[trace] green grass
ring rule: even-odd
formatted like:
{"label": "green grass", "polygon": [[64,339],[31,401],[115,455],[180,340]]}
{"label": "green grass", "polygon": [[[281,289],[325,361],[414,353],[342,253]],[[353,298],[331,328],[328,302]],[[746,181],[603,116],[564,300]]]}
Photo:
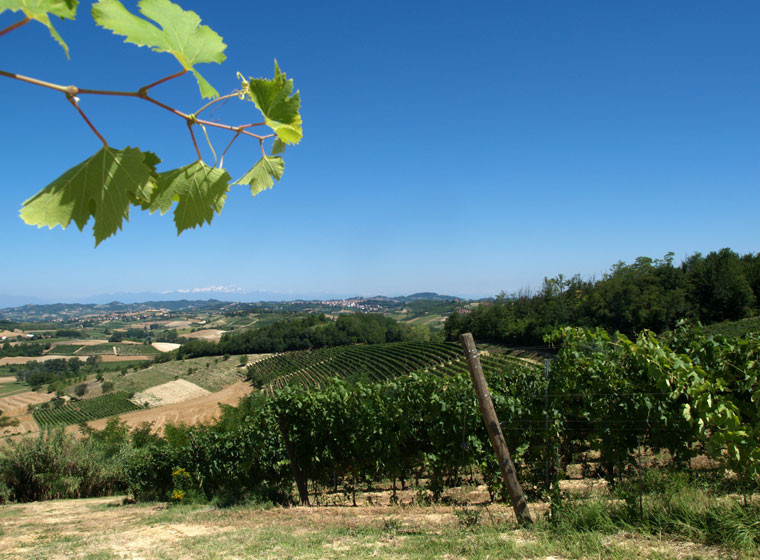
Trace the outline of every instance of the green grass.
{"label": "green grass", "polygon": [[72,355],[76,353],[80,348],[83,348],[83,345],[60,344],[52,348],[48,353],[56,355]]}
{"label": "green grass", "polygon": [[4,396],[8,396],[30,390],[29,384],[16,382],[3,383],[0,383],[0,397]]}
{"label": "green grass", "polygon": [[[238,367],[237,355],[224,360],[220,357],[207,357],[167,362],[153,365],[147,369],[131,372],[124,376],[113,376],[111,380],[114,381],[116,390],[131,392],[139,392],[155,386],[181,378],[191,382],[211,392],[215,392],[244,378],[246,369]],[[192,368],[192,373],[188,374],[188,368]]]}

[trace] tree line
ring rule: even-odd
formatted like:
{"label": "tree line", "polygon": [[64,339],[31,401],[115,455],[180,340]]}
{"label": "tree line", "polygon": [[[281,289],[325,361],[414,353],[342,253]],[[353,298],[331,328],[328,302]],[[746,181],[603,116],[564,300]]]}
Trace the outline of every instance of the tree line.
{"label": "tree line", "polygon": [[357,314],[342,315],[336,320],[331,320],[323,314],[311,315],[301,318],[282,320],[263,327],[225,333],[219,342],[196,340],[185,343],[176,351],[179,359],[214,355],[262,353],[276,353],[292,350],[304,350],[360,343],[376,344],[380,343],[427,340],[431,337],[429,329],[424,326],[411,326],[399,324],[396,320],[379,314]]}
{"label": "tree line", "polygon": [[461,333],[470,332],[478,339],[517,345],[541,345],[544,336],[560,326],[602,327],[609,332],[619,332],[631,335],[648,329],[658,333],[673,328],[680,319],[686,318],[708,324],[729,320],[736,320],[760,314],[760,253],[740,255],[725,248],[705,255],[697,253],[687,258],[679,265],[674,265],[672,252],[661,259],[638,257],[633,264],[618,262],[599,280],[584,280],[579,276],[546,278],[537,293],[500,294],[494,302],[481,304],[469,313],[455,312],[449,315],[444,326],[446,340],[456,340]]}

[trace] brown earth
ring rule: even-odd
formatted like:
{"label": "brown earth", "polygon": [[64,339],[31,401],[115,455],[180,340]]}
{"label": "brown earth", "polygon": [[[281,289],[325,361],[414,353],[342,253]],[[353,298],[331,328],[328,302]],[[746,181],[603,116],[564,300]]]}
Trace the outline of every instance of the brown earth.
{"label": "brown earth", "polygon": [[136,404],[141,405],[147,403],[152,407],[159,407],[182,402],[192,399],[211,394],[208,390],[204,389],[193,383],[184,379],[179,379],[152,387],[134,395],[131,400]]}
{"label": "brown earth", "polygon": [[69,359],[73,357],[77,358],[81,361],[85,361],[87,357],[85,356],[57,355],[47,354],[42,356],[27,357],[23,356],[8,357],[0,358],[0,365],[17,364],[24,364],[28,361],[42,362],[55,359]]}
{"label": "brown earth", "polygon": [[32,415],[33,414],[23,414],[14,418],[20,423],[15,426],[11,426],[0,429],[0,437],[19,436],[39,432],[39,428]]}
{"label": "brown earth", "polygon": [[174,350],[180,347],[180,344],[174,343],[156,342],[151,345],[156,349],[162,352],[166,352]]}
{"label": "brown earth", "polygon": [[57,345],[70,345],[91,346],[101,344],[107,344],[109,340],[91,339],[80,339],[78,340],[68,340],[51,343],[51,352]]}
{"label": "brown earth", "polygon": [[209,340],[217,342],[220,340],[222,335],[227,331],[216,329],[205,329],[183,335],[187,338]]}
{"label": "brown earth", "polygon": [[133,355],[135,356],[127,355],[122,355],[104,354],[99,356],[102,362],[116,362],[136,360],[152,360],[155,355]]}
{"label": "brown earth", "polygon": [[26,391],[26,392],[0,398],[0,409],[6,416],[17,416],[20,414],[26,414],[26,409],[29,404],[37,404],[48,401],[55,397],[54,393]]}
{"label": "brown earth", "polygon": [[[120,415],[120,419],[124,421],[131,427],[136,427],[145,422],[153,422],[155,430],[160,432],[166,424],[171,423],[197,424],[210,422],[220,416],[219,404],[236,405],[241,398],[248,395],[251,391],[251,386],[245,382],[238,382],[218,392],[186,400],[182,402],[151,409],[141,410]],[[92,427],[101,431],[106,425],[108,419],[101,419],[87,423]],[[78,432],[78,426],[70,426],[66,429],[73,433]]]}
{"label": "brown earth", "polygon": [[187,320],[178,320],[174,321],[166,322],[165,327],[168,328],[183,328],[188,327],[190,326],[192,322]]}
{"label": "brown earth", "polygon": [[12,383],[17,380],[15,376],[7,376],[5,377],[0,377],[0,384],[5,383]]}

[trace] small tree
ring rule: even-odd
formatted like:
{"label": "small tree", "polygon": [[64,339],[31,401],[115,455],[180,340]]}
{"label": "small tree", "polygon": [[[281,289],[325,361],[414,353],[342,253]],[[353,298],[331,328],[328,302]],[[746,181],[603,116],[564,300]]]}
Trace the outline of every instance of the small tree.
{"label": "small tree", "polygon": [[85,382],[80,384],[75,387],[75,392],[76,396],[81,397],[85,395],[88,391],[88,388]]}
{"label": "small tree", "polygon": [[246,355],[241,355],[239,358],[239,365],[242,367],[246,366],[248,362],[248,356]]}

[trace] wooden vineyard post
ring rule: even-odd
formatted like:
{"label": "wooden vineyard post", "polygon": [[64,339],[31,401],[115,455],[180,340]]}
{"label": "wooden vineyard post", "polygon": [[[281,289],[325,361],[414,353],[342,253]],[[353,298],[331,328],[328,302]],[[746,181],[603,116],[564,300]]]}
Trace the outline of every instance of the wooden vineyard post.
{"label": "wooden vineyard post", "polygon": [[460,336],[460,342],[464,351],[482,415],[502,473],[502,479],[508,490],[518,522],[522,525],[530,524],[534,521],[521,486],[516,475],[516,471],[497,416],[481,366],[477,349],[471,333],[465,333]]}
{"label": "wooden vineyard post", "polygon": [[302,506],[310,506],[307,483],[296,461],[295,454],[292,447],[288,433],[287,427],[282,417],[279,417],[278,420],[281,433],[291,467],[292,473],[296,482],[300,500]]}

